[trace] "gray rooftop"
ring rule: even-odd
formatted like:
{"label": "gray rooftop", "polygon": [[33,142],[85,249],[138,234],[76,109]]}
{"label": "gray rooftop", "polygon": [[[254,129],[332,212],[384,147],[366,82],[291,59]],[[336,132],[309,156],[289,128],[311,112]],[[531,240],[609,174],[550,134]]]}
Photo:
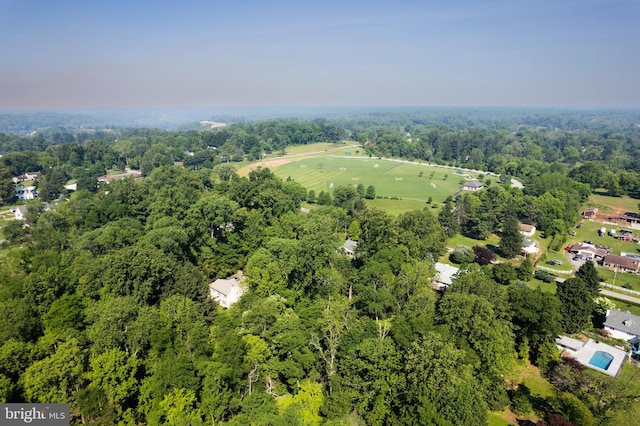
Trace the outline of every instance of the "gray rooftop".
{"label": "gray rooftop", "polygon": [[226,296],[230,294],[232,288],[238,284],[238,278],[229,278],[227,279],[219,279],[209,284],[209,288],[213,289],[222,294]]}
{"label": "gray rooftop", "polygon": [[479,188],[483,187],[483,185],[480,181],[476,180],[472,180],[463,184],[463,188]]}
{"label": "gray rooftop", "polygon": [[605,326],[631,334],[638,336],[640,336],[640,317],[633,315],[628,312],[619,311],[619,310],[612,309],[608,311],[607,318],[604,323]]}
{"label": "gray rooftop", "polygon": [[444,285],[451,285],[453,277],[461,270],[456,267],[446,264],[437,262],[434,266],[437,272],[435,277],[435,281]]}
{"label": "gray rooftop", "polygon": [[556,343],[561,346],[565,348],[570,349],[574,351],[578,350],[584,346],[584,342],[582,342],[582,341],[565,336],[561,336],[557,338],[556,339]]}
{"label": "gray rooftop", "polygon": [[358,242],[350,239],[347,239],[343,245],[343,247],[347,252],[354,253],[358,245]]}

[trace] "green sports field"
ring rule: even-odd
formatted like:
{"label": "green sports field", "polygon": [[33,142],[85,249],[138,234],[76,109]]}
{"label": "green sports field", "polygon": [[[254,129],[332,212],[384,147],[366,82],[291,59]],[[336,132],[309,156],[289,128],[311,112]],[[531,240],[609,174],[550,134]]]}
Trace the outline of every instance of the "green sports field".
{"label": "green sports field", "polygon": [[[455,174],[455,170],[418,164],[411,164],[389,160],[372,158],[354,157],[347,155],[327,155],[310,158],[303,158],[272,169],[274,173],[284,179],[290,177],[301,184],[308,190],[314,190],[317,194],[321,191],[329,191],[339,186],[356,186],[360,183],[366,187],[373,185],[376,190],[376,195],[381,197],[403,199],[385,201],[386,207],[396,210],[386,204],[397,200],[401,211],[424,207],[427,199],[431,196],[434,203],[440,203],[460,188],[462,177]],[[415,203],[405,203],[408,201],[415,201]]]}

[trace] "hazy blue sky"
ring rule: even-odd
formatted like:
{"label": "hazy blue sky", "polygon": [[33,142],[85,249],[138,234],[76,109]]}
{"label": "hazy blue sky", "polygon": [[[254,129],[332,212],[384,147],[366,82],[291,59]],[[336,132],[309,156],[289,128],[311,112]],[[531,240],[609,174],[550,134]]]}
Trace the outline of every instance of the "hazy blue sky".
{"label": "hazy blue sky", "polygon": [[0,108],[35,108],[300,105],[424,105],[611,106],[640,105],[640,0],[630,0],[348,1],[278,1],[48,0],[0,0]]}

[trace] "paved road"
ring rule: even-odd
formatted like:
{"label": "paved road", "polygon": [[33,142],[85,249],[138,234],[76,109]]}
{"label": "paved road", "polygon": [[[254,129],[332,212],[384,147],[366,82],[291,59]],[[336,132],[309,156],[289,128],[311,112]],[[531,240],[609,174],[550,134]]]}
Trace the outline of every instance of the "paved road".
{"label": "paved road", "polygon": [[616,292],[615,292],[609,290],[601,289],[600,292],[602,295],[637,304],[640,305],[640,298]]}

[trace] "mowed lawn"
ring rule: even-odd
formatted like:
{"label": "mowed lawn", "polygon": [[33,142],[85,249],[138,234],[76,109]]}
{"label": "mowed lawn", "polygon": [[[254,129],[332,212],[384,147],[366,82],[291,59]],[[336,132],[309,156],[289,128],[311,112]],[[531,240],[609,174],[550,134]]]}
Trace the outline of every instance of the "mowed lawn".
{"label": "mowed lawn", "polygon": [[[303,158],[272,169],[274,173],[284,179],[290,177],[301,184],[308,190],[314,190],[317,194],[321,191],[330,191],[339,186],[356,186],[360,183],[366,187],[372,185],[376,188],[376,196],[404,199],[400,201],[414,201],[418,203],[403,204],[400,210],[410,210],[424,207],[427,199],[431,196],[434,203],[440,203],[459,189],[461,185],[461,177],[455,174],[453,170],[418,164],[410,164],[373,158],[362,158],[347,156],[318,156],[311,158]],[[392,206],[385,204],[382,208],[394,210]]]}

